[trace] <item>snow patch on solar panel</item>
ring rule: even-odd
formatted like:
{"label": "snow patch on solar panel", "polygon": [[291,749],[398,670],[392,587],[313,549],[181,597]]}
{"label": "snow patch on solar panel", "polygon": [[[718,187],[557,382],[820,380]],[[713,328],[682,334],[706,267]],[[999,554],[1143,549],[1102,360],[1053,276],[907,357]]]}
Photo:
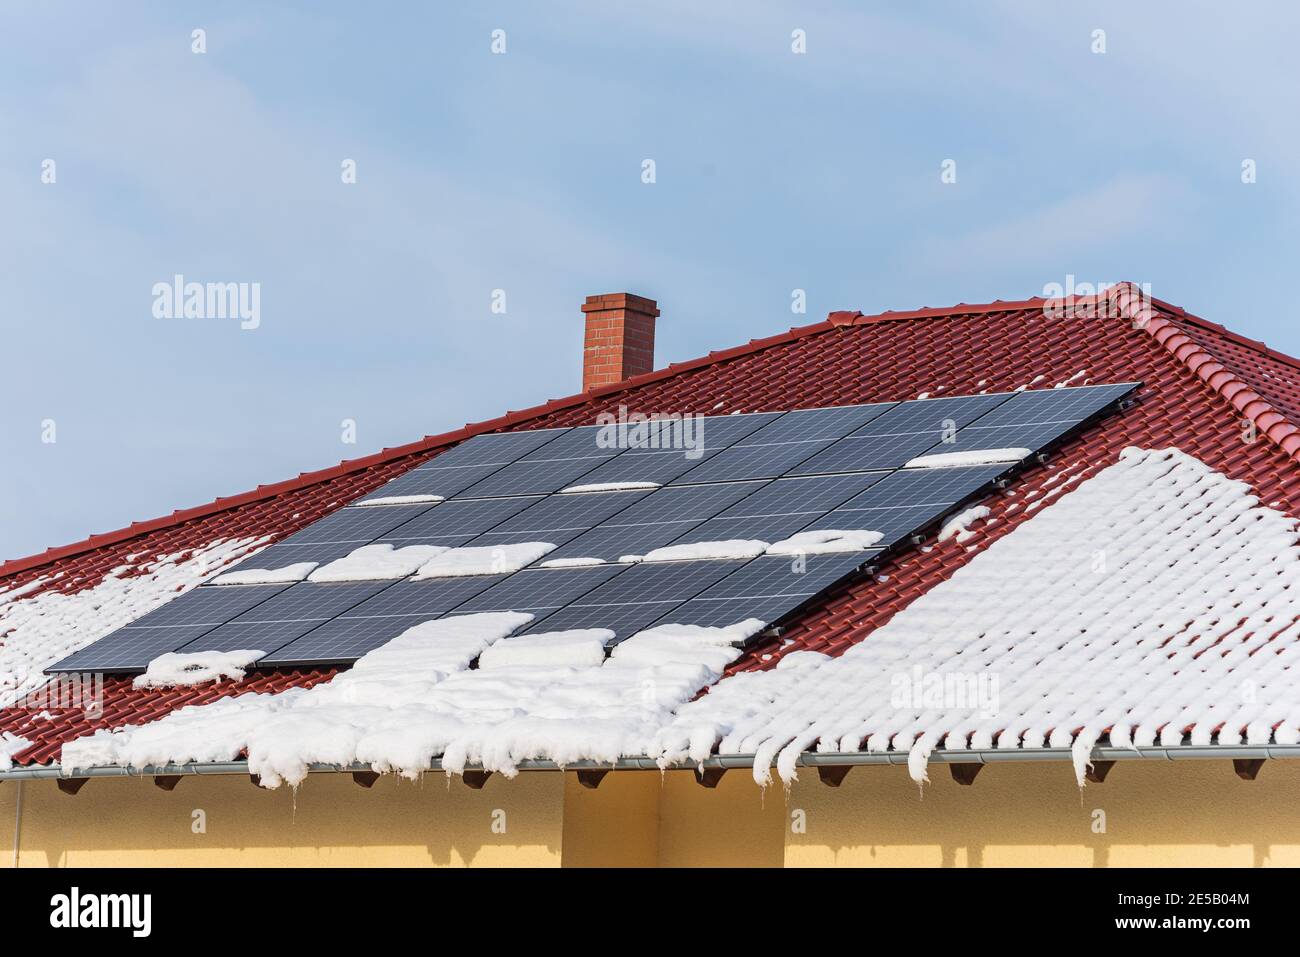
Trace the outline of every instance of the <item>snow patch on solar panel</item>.
{"label": "snow patch on solar panel", "polygon": [[[666,546],[652,550],[639,559],[645,562],[658,562],[704,560],[719,560],[752,558],[764,553],[768,547],[768,543],[760,540],[732,540],[697,542]],[[635,556],[626,556],[621,560],[633,558]]]}
{"label": "snow patch on solar panel", "polygon": [[306,561],[288,565],[279,569],[243,568],[217,576],[207,584],[219,586],[236,585],[288,584],[305,580],[312,571],[317,568],[318,562]]}
{"label": "snow patch on solar panel", "polygon": [[1031,454],[1028,448],[1004,448],[999,449],[929,454],[913,458],[905,463],[904,468],[943,468],[978,465],[1019,462]]}
{"label": "snow patch on solar panel", "polygon": [[411,580],[417,581],[438,578],[511,573],[519,570],[536,561],[555,548],[556,544],[545,542],[524,542],[503,545],[485,546],[471,546],[452,548],[433,558],[420,567]]}
{"label": "snow patch on solar panel", "polygon": [[150,661],[145,673],[136,677],[133,682],[134,688],[157,688],[187,686],[224,679],[239,681],[243,679],[249,666],[266,653],[260,650],[237,650],[225,652],[210,651],[187,653],[168,652]]}
{"label": "snow patch on solar panel", "polygon": [[868,549],[877,544],[883,537],[882,532],[866,530],[846,530],[824,529],[797,533],[768,547],[765,554],[793,556],[811,554],[821,554],[858,551]]}
{"label": "snow patch on solar panel", "polygon": [[378,580],[394,580],[409,577],[431,560],[449,551],[448,546],[430,545],[414,545],[398,548],[388,543],[376,543],[356,548],[346,556],[329,563],[312,572],[306,579],[311,582],[336,582]]}

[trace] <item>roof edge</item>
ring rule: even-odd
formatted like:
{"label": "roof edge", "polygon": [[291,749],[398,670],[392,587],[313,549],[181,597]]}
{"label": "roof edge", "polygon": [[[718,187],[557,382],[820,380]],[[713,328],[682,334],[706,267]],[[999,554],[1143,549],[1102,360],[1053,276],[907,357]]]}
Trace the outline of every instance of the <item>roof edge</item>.
{"label": "roof edge", "polygon": [[[174,512],[169,515],[90,536],[86,539],[0,563],[0,579],[80,554],[291,491],[295,491],[403,457],[440,448],[474,436],[506,428],[607,395],[657,382],[675,375],[752,354],[774,346],[843,327],[924,318],[1020,311],[1045,307],[1054,301],[1034,296],[1028,299],[883,312],[867,316],[858,311],[831,311],[826,320],[765,337],[613,383],[417,440],[285,480]],[[1238,410],[1295,461],[1300,464],[1300,430],[1243,381],[1231,373],[1167,319],[1154,314],[1154,308],[1229,337],[1235,341],[1300,369],[1300,361],[1147,294],[1132,282],[1122,282],[1093,297],[1076,297],[1070,301],[1074,307],[1105,301],[1119,309],[1124,317],[1145,330]]]}
{"label": "roof edge", "polygon": [[[1088,763],[1105,761],[1155,760],[1300,759],[1300,745],[1222,745],[1212,744],[1133,747],[1093,746]],[[115,765],[67,770],[56,764],[17,767],[0,773],[0,781],[25,779],[195,775],[250,774],[246,758],[224,762],[172,764],[136,768]],[[522,771],[636,770],[753,769],[757,755],[745,754],[712,754],[699,761],[674,762],[662,765],[653,757],[624,756],[613,763],[581,760],[562,764],[550,759],[523,759],[515,765]],[[934,749],[926,760],[928,764],[989,764],[1045,761],[1071,763],[1076,759],[1070,747],[1014,748],[982,749]],[[908,766],[909,751],[804,752],[796,760],[797,767],[855,767],[877,765]],[[372,764],[360,762],[342,766],[316,763],[308,766],[310,773],[340,773],[373,772]],[[459,773],[443,767],[440,757],[431,759],[429,772]],[[465,764],[463,771],[483,771],[482,764]]]}

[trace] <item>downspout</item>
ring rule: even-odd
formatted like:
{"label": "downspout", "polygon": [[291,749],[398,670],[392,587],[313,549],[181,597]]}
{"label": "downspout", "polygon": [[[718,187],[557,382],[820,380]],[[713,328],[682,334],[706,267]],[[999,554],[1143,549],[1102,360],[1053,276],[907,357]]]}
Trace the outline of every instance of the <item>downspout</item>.
{"label": "downspout", "polygon": [[14,831],[13,868],[19,868],[19,862],[24,792],[24,780],[20,779],[15,782],[17,787],[16,798],[16,811]]}

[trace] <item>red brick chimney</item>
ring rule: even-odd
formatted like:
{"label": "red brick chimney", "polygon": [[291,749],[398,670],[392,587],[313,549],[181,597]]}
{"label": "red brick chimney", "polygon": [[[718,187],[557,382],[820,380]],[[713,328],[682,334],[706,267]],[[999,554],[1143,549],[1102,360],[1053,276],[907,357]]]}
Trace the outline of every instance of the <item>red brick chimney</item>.
{"label": "red brick chimney", "polygon": [[653,370],[655,321],[660,312],[655,301],[628,293],[615,293],[588,297],[581,308],[586,317],[583,359],[583,390],[614,383]]}

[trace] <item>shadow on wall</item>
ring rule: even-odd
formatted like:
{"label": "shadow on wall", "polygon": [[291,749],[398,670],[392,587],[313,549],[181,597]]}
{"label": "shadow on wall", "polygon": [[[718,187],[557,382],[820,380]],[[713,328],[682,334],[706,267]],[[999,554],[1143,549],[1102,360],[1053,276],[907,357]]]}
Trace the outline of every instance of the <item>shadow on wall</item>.
{"label": "shadow on wall", "polygon": [[[1077,788],[1071,767],[1056,762],[986,765],[971,786],[957,785],[945,765],[930,766],[931,783],[920,792],[901,767],[855,768],[837,789],[821,785],[811,768],[804,771],[786,799],[792,820],[785,842],[786,865],[906,866],[1300,866],[1300,819],[1290,810],[1300,784],[1300,761],[1267,761],[1255,782],[1237,778],[1230,760],[1177,762],[1139,761],[1115,763],[1104,783]],[[803,817],[801,830],[793,826],[796,814]]]}
{"label": "shadow on wall", "polygon": [[[25,782],[20,866],[174,865],[323,866],[485,866],[502,865],[559,866],[563,807],[563,782],[559,775],[525,774],[511,782],[494,775],[480,791],[436,773],[414,782],[383,776],[369,789],[359,788],[348,774],[314,774],[295,792],[287,786],[272,792],[255,786],[246,775],[184,777],[172,793],[158,789],[149,778],[91,778],[75,797],[60,792],[52,779]],[[0,813],[13,821],[15,784],[0,785]]]}

